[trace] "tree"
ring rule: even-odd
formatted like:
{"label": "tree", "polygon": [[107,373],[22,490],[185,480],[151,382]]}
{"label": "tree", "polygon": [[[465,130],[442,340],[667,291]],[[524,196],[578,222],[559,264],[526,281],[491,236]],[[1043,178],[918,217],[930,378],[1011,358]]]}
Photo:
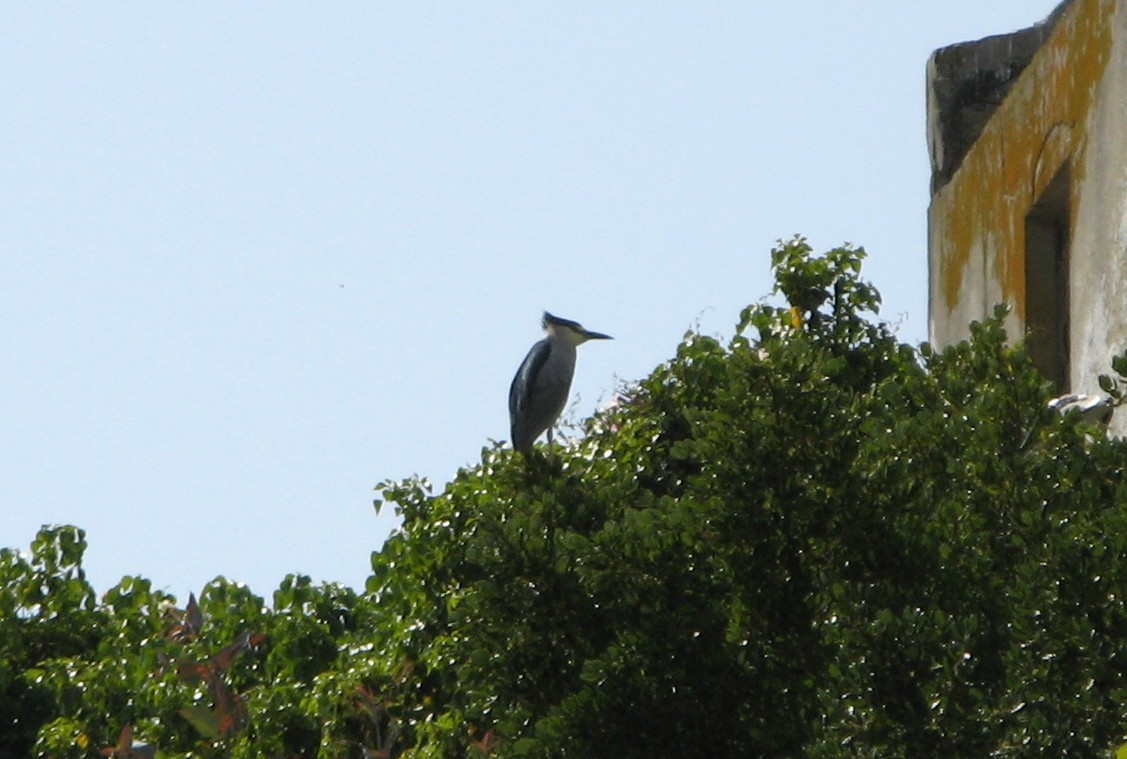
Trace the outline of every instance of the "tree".
{"label": "tree", "polygon": [[[363,593],[290,576],[274,595],[271,609],[248,590],[219,578],[182,609],[139,578],[127,578],[98,602],[81,576],[82,532],[62,527],[40,533],[29,560],[9,550],[0,555],[0,715],[17,715],[0,729],[9,750],[63,757],[125,752],[126,737],[144,739],[167,756],[445,757],[490,755],[531,757],[754,756],[768,757],[1103,756],[1124,739],[1127,512],[1124,442],[1047,409],[1049,388],[1020,348],[1008,345],[1000,315],[974,326],[971,340],[941,352],[904,345],[876,317],[880,295],[859,276],[864,251],[846,246],[817,257],[800,237],[773,250],[777,303],[746,308],[730,341],[689,332],[671,360],[623,391],[616,406],[586,421],[581,439],[529,460],[495,443],[437,494],[421,479],[384,483],[381,494],[402,516],[402,525],[372,558],[373,572]],[[1117,395],[1122,375],[1103,384]]]}
{"label": "tree", "polygon": [[863,251],[844,246],[818,258],[798,237],[771,253],[783,306],[756,305],[743,312],[736,337],[728,343],[690,332],[672,359],[625,393],[619,406],[589,421],[586,438],[558,452],[548,469],[530,467],[497,446],[436,496],[419,482],[388,484],[385,497],[398,504],[404,525],[375,558],[369,589],[403,621],[383,630],[389,656],[416,661],[426,718],[412,721],[415,741],[435,755],[449,755],[486,734],[509,756],[1098,756],[1123,737],[1126,617],[1122,605],[1126,536],[1123,444],[1046,410],[1049,388],[1020,348],[1008,347],[999,316],[974,327],[972,340],[940,353],[898,344],[887,327],[864,316],[879,306],[878,292],[859,278]]}

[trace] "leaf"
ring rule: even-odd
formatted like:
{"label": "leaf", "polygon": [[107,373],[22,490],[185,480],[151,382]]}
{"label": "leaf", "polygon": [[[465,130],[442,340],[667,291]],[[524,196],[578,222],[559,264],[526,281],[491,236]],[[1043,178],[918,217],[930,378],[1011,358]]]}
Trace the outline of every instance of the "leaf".
{"label": "leaf", "polygon": [[133,727],[131,723],[126,723],[121,730],[117,744],[114,746],[101,749],[100,754],[106,757],[115,757],[119,759],[129,759],[132,752],[133,732]]}
{"label": "leaf", "polygon": [[252,650],[265,641],[266,635],[245,631],[238,636],[234,642],[213,656],[211,661],[221,672],[229,669],[235,658],[241,654]]}
{"label": "leaf", "polygon": [[189,601],[183,615],[181,623],[175,626],[169,633],[169,639],[181,641],[197,637],[202,629],[203,621],[203,616],[194,594],[190,592]]}
{"label": "leaf", "polygon": [[477,751],[482,754],[488,754],[494,751],[500,743],[500,740],[496,734],[494,729],[489,729],[478,739],[472,744]]}
{"label": "leaf", "polygon": [[377,701],[375,697],[365,686],[361,685],[356,687],[356,704],[358,708],[367,713],[372,720],[378,723],[381,717],[386,714],[386,710],[385,703],[382,699]]}
{"label": "leaf", "polygon": [[221,735],[220,722],[221,716],[211,709],[200,705],[190,705],[180,709],[179,713],[198,731],[205,737],[211,739],[218,739]]}
{"label": "leaf", "polygon": [[189,683],[198,682],[207,679],[212,672],[212,666],[207,662],[198,662],[186,660],[179,660],[174,662],[177,676],[180,681]]}

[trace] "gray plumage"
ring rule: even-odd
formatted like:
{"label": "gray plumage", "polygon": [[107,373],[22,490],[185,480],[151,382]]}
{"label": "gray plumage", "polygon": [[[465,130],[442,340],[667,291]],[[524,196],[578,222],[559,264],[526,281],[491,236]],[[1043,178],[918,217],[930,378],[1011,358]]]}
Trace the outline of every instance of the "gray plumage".
{"label": "gray plumage", "polygon": [[1048,407],[1063,415],[1071,413],[1079,413],[1083,422],[1088,424],[1105,425],[1109,423],[1115,409],[1110,398],[1086,394],[1066,394],[1050,401]]}
{"label": "gray plumage", "polygon": [[573,321],[560,318],[544,312],[541,324],[547,335],[533,346],[520,366],[510,387],[509,406],[512,441],[515,449],[527,455],[532,449],[534,441],[547,430],[549,445],[552,440],[552,429],[566,405],[575,368],[577,346],[590,339],[613,339],[608,335],[590,331]]}

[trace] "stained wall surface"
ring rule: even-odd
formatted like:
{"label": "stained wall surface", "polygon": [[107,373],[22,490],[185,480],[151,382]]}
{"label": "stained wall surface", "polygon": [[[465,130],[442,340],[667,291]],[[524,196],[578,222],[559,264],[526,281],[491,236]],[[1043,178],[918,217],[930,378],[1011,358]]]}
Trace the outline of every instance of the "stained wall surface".
{"label": "stained wall surface", "polygon": [[[1011,335],[1025,335],[1028,325],[1036,323],[1047,296],[1033,292],[1039,258],[1029,253],[1038,246],[1037,207],[1049,203],[1054,178],[1060,179],[1067,252],[1063,299],[1067,309],[1062,348],[1066,351],[1064,388],[1077,392],[1098,392],[1097,375],[1110,372],[1110,357],[1127,349],[1127,0],[1067,0],[1044,23],[1033,29],[936,51],[928,65],[928,135],[933,169],[932,196],[929,212],[929,335],[938,348],[967,338],[971,321],[988,317],[999,303],[1012,307],[1007,326]],[[1116,421],[1127,430],[1127,414]]]}

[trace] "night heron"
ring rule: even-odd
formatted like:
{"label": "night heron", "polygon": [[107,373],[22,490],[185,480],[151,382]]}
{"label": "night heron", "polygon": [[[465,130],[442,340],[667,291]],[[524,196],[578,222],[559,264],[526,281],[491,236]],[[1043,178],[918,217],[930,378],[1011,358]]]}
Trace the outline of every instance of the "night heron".
{"label": "night heron", "polygon": [[1070,393],[1053,399],[1049,402],[1048,407],[1063,415],[1071,413],[1079,413],[1083,423],[1107,426],[1115,410],[1109,398],[1087,394],[1074,394]]}
{"label": "night heron", "polygon": [[575,368],[577,346],[591,339],[613,339],[608,335],[587,330],[576,322],[554,316],[544,311],[541,326],[548,335],[533,346],[518,369],[510,388],[509,407],[513,448],[527,455],[531,452],[534,441],[546,430],[549,445],[552,441],[552,428],[566,405]]}

